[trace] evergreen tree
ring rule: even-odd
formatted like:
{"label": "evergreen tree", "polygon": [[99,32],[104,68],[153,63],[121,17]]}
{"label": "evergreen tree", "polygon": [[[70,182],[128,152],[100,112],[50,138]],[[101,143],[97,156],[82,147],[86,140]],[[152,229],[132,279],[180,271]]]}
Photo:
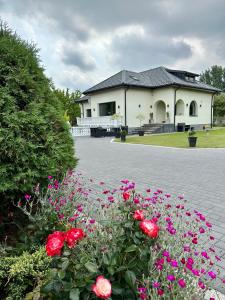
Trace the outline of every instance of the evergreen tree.
{"label": "evergreen tree", "polygon": [[7,208],[13,201],[17,201],[27,193],[32,193],[34,188],[38,183],[43,187],[47,182],[47,176],[51,175],[61,179],[69,168],[73,168],[76,163],[74,155],[73,141],[67,124],[63,116],[64,112],[58,99],[55,95],[52,89],[52,83],[47,79],[41,66],[36,46],[24,41],[15,33],[10,30],[7,25],[1,22],[0,25],[0,146],[0,176],[1,180],[0,189],[0,197],[1,201],[0,212],[0,218],[3,213],[7,214]]}

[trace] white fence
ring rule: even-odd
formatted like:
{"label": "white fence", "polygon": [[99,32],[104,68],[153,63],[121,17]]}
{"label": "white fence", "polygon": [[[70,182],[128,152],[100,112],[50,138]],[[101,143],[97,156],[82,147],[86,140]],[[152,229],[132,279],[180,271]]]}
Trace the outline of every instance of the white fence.
{"label": "white fence", "polygon": [[85,127],[104,127],[102,128],[118,127],[122,125],[122,117],[118,119],[114,120],[111,116],[106,116],[102,117],[93,117],[77,118],[77,122],[78,126]]}
{"label": "white fence", "polygon": [[86,127],[71,127],[72,136],[90,136],[90,128]]}

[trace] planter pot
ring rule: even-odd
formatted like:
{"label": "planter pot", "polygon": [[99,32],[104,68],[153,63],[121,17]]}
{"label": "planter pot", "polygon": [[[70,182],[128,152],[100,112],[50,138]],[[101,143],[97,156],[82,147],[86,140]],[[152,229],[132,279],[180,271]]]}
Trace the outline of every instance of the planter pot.
{"label": "planter pot", "polygon": [[126,135],[121,135],[121,142],[125,142],[126,140]]}
{"label": "planter pot", "polygon": [[189,147],[196,147],[197,139],[197,137],[188,137],[189,143]]}
{"label": "planter pot", "polygon": [[139,136],[144,136],[144,131],[138,131]]}

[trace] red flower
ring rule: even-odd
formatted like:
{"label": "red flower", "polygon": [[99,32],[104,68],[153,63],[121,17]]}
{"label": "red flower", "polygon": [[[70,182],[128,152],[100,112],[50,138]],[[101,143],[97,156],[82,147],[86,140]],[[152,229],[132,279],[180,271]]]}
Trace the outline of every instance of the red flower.
{"label": "red flower", "polygon": [[46,252],[48,256],[52,256],[61,255],[61,250],[64,245],[65,235],[63,232],[57,231],[52,234],[49,235],[47,239],[46,246]]}
{"label": "red flower", "polygon": [[84,239],[85,235],[82,229],[78,228],[73,228],[71,229],[66,232],[65,239],[69,248],[73,248],[78,240]]}
{"label": "red flower", "polygon": [[98,276],[96,280],[96,283],[92,286],[92,290],[96,295],[98,298],[102,299],[106,299],[110,298],[112,291],[112,289],[110,281],[102,276]]}
{"label": "red flower", "polygon": [[130,196],[131,195],[127,192],[123,192],[122,196],[123,195],[124,202],[125,201],[129,200]]}
{"label": "red flower", "polygon": [[155,223],[150,220],[143,220],[140,224],[140,228],[142,231],[144,233],[150,237],[153,238],[157,238],[158,236],[159,231],[159,227]]}
{"label": "red flower", "polygon": [[133,217],[135,220],[142,221],[144,220],[144,215],[142,210],[136,210],[133,215]]}

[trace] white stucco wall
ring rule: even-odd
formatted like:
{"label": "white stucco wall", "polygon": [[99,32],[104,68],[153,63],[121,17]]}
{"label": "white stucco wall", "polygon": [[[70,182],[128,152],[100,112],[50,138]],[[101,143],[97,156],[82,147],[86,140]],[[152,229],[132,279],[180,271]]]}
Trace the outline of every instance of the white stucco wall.
{"label": "white stucco wall", "polygon": [[[118,88],[120,89],[116,89],[108,90],[96,93],[91,95],[91,100],[92,117],[98,117],[99,115],[99,105],[100,103],[113,102],[115,101],[116,103],[116,113],[119,113],[124,119],[124,89],[122,88]],[[119,109],[118,107],[119,105]]]}
{"label": "white stucco wall", "polygon": [[[182,116],[176,116],[176,124],[179,123],[183,123],[183,122],[190,125],[198,124],[202,124],[202,125],[211,123],[211,104],[212,94],[207,92],[202,91],[198,91],[187,89],[180,89],[178,90],[177,91],[177,98],[176,96],[177,101],[181,98],[184,102],[184,115]],[[189,110],[190,104],[192,101],[196,101],[197,105],[197,116],[189,116]]]}
{"label": "white stucco wall", "polygon": [[[81,114],[85,113],[84,114],[84,116],[82,115],[80,116],[82,117],[87,117],[87,112],[86,111],[87,109],[91,109],[91,105],[90,100],[89,102],[85,102],[82,104],[80,104],[81,112]],[[83,108],[82,106],[83,104]]]}
{"label": "white stucco wall", "polygon": [[140,121],[136,118],[138,114],[142,114],[145,118],[142,122],[142,125],[149,122],[150,105],[153,105],[152,100],[152,90],[133,88],[131,88],[127,90],[127,125],[130,127],[139,127],[140,125]]}
{"label": "white stucco wall", "polygon": [[170,87],[166,87],[164,88],[159,88],[154,90],[153,93],[153,106],[151,110],[152,113],[153,111],[153,117],[154,123],[158,123],[157,110],[157,104],[160,102],[158,101],[163,101],[165,104],[166,115],[165,116],[165,122],[168,123],[173,123],[174,107],[174,88]]}
{"label": "white stucco wall", "polygon": [[[144,115],[145,119],[141,124],[149,123],[150,119],[150,113],[153,117],[150,123],[159,123],[159,120],[172,124],[174,123],[174,87],[167,87],[150,90],[152,89],[136,88],[129,88],[127,91],[127,125],[130,127],[140,127],[140,121],[136,118],[139,113]],[[176,93],[176,101],[180,99],[184,101],[184,115],[176,115],[176,123],[185,123],[189,125],[206,124],[210,124],[211,120],[211,100],[212,94],[204,91],[197,91],[189,89],[179,88]],[[99,117],[99,104],[116,101],[116,113],[120,113],[123,118],[123,124],[124,122],[125,109],[124,96],[124,88],[118,88],[116,89],[110,89],[92,94],[88,103],[83,103],[85,115],[86,118],[86,109],[91,108],[92,112],[92,117]],[[197,104],[197,108],[198,116],[189,116],[189,111],[190,103],[194,100]],[[158,103],[161,103],[160,107],[156,108]],[[159,113],[165,117],[158,117]],[[164,106],[164,112],[161,110]]]}

